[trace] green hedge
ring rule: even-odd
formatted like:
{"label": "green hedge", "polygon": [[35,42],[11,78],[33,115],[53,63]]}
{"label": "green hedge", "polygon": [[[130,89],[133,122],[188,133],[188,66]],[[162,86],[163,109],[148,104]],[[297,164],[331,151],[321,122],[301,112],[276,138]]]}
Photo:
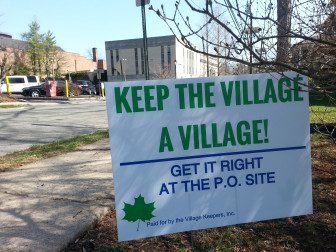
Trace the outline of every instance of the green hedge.
{"label": "green hedge", "polygon": [[310,106],[336,106],[336,93],[332,93],[334,94],[327,94],[329,95],[323,94],[312,94],[309,96],[309,100]]}

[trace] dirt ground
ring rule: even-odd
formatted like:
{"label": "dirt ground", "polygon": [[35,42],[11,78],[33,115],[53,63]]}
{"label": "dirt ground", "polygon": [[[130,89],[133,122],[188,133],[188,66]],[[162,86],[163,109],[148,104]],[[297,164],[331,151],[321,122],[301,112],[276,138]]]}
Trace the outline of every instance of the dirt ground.
{"label": "dirt ground", "polygon": [[18,101],[13,97],[11,97],[4,94],[0,94],[0,103],[5,102],[13,102]]}
{"label": "dirt ground", "polygon": [[313,196],[314,214],[305,216],[253,223],[205,230],[181,233],[127,242],[117,242],[117,230],[115,216],[115,210],[113,209],[98,223],[80,237],[73,243],[69,245],[65,251],[82,251],[83,245],[89,252],[93,247],[95,251],[336,251],[336,145],[335,141],[322,138],[314,135],[312,143],[313,185]]}

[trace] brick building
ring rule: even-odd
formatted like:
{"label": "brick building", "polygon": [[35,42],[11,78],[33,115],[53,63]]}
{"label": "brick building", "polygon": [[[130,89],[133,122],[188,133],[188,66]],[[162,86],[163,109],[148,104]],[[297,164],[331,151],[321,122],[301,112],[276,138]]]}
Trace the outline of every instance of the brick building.
{"label": "brick building", "polygon": [[[64,51],[62,48],[58,47],[58,49],[53,67],[56,71],[56,68],[61,74],[65,74],[69,72],[88,71],[93,71],[97,69],[97,49],[94,50],[94,55],[93,59],[90,59],[79,54],[80,53],[68,52]],[[0,33],[0,67],[5,63],[8,65],[15,64],[15,57],[20,57],[20,61],[28,63],[28,58],[24,51],[27,49],[27,43],[23,40],[13,39],[11,35]],[[3,73],[0,74],[3,75]]]}

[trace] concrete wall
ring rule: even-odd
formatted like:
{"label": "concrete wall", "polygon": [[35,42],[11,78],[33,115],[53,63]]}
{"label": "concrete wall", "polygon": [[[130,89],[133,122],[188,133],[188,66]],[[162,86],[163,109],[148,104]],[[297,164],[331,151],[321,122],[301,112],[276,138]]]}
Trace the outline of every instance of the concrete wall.
{"label": "concrete wall", "polygon": [[[151,79],[155,79],[176,78],[184,78],[197,77],[201,76],[202,67],[201,65],[200,54],[194,52],[188,49],[182,44],[178,42],[174,36],[165,36],[161,37],[148,38],[148,56],[150,76]],[[107,63],[108,79],[110,81],[122,81],[126,76],[126,80],[132,80],[145,79],[145,77],[142,73],[141,64],[142,66],[141,55],[141,51],[143,46],[142,39],[130,39],[132,40],[110,41],[105,42]],[[111,53],[113,50],[113,65],[121,74],[120,61],[117,61],[116,56],[117,49],[119,53],[119,60],[124,59],[122,62],[125,76],[122,74],[118,76],[116,71],[113,76],[112,71]],[[138,74],[136,74],[135,53],[134,48],[137,48],[138,54]],[[162,68],[161,53],[161,46],[163,46],[164,52],[164,65]],[[171,59],[169,64],[168,60],[168,48],[170,48],[170,57]]]}

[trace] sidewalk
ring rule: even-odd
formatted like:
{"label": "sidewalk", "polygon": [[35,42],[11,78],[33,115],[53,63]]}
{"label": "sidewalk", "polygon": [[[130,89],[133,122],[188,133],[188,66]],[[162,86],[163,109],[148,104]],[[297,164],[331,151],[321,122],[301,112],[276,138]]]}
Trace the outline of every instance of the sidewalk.
{"label": "sidewalk", "polygon": [[65,98],[67,97],[53,98],[47,97],[33,98],[27,97],[21,98],[17,101],[9,102],[0,102],[0,105],[30,105],[32,106],[38,104],[43,104],[64,103],[70,103],[68,104],[75,103],[85,101],[93,101],[91,102],[98,101],[106,101],[106,97],[102,97],[94,96],[95,97],[89,96],[83,96],[81,97],[77,97]]}
{"label": "sidewalk", "polygon": [[108,140],[103,140],[94,144],[86,146],[79,151],[43,160],[39,162],[21,167],[10,172],[0,173],[0,251],[58,251],[63,248],[91,225],[96,220],[106,212],[114,201],[113,185],[111,167],[112,169]]}

